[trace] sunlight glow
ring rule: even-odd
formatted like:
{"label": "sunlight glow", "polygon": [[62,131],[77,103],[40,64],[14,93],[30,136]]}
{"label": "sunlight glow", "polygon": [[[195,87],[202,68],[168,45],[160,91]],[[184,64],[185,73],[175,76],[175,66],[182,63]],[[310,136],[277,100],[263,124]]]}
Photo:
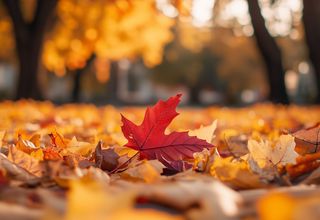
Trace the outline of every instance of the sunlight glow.
{"label": "sunlight glow", "polygon": [[[302,9],[302,4],[300,0],[279,0],[272,4],[271,4],[269,0],[260,0],[261,5],[262,13],[266,20],[267,26],[270,32],[274,36],[285,36],[290,35],[293,29],[293,25],[299,20],[301,19]],[[295,37],[297,36],[292,36]]]}
{"label": "sunlight glow", "polygon": [[213,15],[213,8],[215,1],[216,0],[196,0],[198,1],[194,1],[192,7],[191,14],[193,18],[192,22],[194,25],[199,27],[209,25],[210,27],[209,22],[210,22]]}
{"label": "sunlight glow", "polygon": [[171,4],[170,4],[169,0],[158,0],[156,1],[157,7],[161,12],[162,10],[162,13],[168,17],[173,18],[177,17],[178,15],[178,10]]}
{"label": "sunlight glow", "polygon": [[298,75],[295,71],[289,70],[285,73],[285,80],[286,88],[287,88],[289,93],[294,93],[295,89],[296,90],[298,83]]}
{"label": "sunlight glow", "polygon": [[226,16],[226,18],[236,18],[240,24],[245,25],[249,23],[250,22],[250,18],[249,18],[247,2],[244,0],[233,0],[227,5],[224,11],[224,16]]}
{"label": "sunlight glow", "polygon": [[300,63],[299,62],[298,69],[301,74],[308,74],[310,70],[310,67],[308,63],[304,61]]}

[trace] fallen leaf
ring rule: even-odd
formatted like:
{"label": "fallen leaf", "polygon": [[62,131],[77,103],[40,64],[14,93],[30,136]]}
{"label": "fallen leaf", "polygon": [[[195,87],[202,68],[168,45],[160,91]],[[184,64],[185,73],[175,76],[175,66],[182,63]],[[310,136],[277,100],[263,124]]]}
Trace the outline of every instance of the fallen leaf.
{"label": "fallen leaf", "polygon": [[272,192],[267,194],[258,200],[257,207],[259,219],[265,220],[274,219],[308,219],[315,220],[320,218],[320,214],[319,210],[320,206],[319,192],[316,192],[310,195],[301,193],[298,196],[287,193],[281,192]]}
{"label": "fallen leaf", "polygon": [[40,142],[41,137],[40,134],[34,134],[30,139],[30,140],[34,145],[35,147],[39,148],[41,144],[41,140]]}
{"label": "fallen leaf", "polygon": [[39,149],[39,148],[34,145],[34,143],[28,140],[26,140],[22,139],[21,135],[19,135],[18,138],[18,140],[15,146],[16,146],[16,148],[26,153],[30,154],[31,152],[36,150]]}
{"label": "fallen leaf", "polygon": [[148,183],[150,183],[154,182],[159,179],[164,168],[165,168],[163,164],[157,160],[142,160],[144,161],[140,161],[133,167],[129,168],[120,174],[122,177],[131,179],[132,180],[142,180]]}
{"label": "fallen leaf", "polygon": [[66,139],[60,134],[56,131],[53,131],[53,132],[49,134],[50,140],[51,138],[52,144],[53,146],[59,148],[67,148],[69,140]]}
{"label": "fallen leaf", "polygon": [[58,152],[59,150],[54,147],[47,147],[43,149],[44,156],[44,160],[58,160],[62,159],[62,157],[60,153]]}
{"label": "fallen leaf", "polygon": [[[196,180],[189,180],[157,184],[140,185],[136,186],[138,194],[149,199],[153,202],[161,204],[184,211],[184,215],[187,219],[196,220],[201,219],[205,220],[216,219],[232,219],[238,214],[240,205],[243,201],[242,197],[235,191],[220,182],[210,179],[204,179],[200,178]],[[196,206],[199,208],[190,209],[191,206]]]}
{"label": "fallen leaf", "polygon": [[316,178],[316,176],[312,175],[318,173],[315,171],[319,168],[320,164],[320,160],[319,162],[320,156],[320,152],[315,153],[311,154],[306,154],[297,158],[297,163],[293,165],[288,165],[286,166],[286,170],[289,175],[290,179],[295,179],[302,176],[306,176],[306,174],[311,173],[311,175],[304,180],[303,179],[303,183],[307,183],[309,181],[317,179]]}
{"label": "fallen leaf", "polygon": [[217,120],[215,120],[211,125],[205,126],[201,125],[201,127],[197,129],[193,130],[190,130],[188,134],[191,136],[195,136],[200,139],[205,140],[209,143],[212,143],[212,141],[215,137],[214,133],[217,127]]}
{"label": "fallen leaf", "polygon": [[31,181],[36,179],[37,177],[24,169],[18,166],[9,160],[8,159],[6,156],[1,153],[0,154],[0,167],[4,170],[6,171],[6,176],[10,177],[11,179],[25,182],[26,181]]}
{"label": "fallen leaf", "polygon": [[67,196],[67,211],[65,217],[66,220],[84,220],[88,219],[103,220],[107,219],[110,220],[121,220],[132,219],[147,220],[151,219],[156,220],[181,220],[183,219],[160,211],[148,209],[136,209],[133,207],[135,200],[135,194],[133,191],[117,192],[111,192],[107,190],[100,184],[96,182],[80,181],[73,181]]}
{"label": "fallen leaf", "polygon": [[248,140],[248,149],[250,153],[250,157],[257,163],[260,168],[263,168],[273,166],[281,165],[285,166],[287,164],[296,164],[296,159],[299,155],[295,151],[295,146],[294,137],[290,135],[281,135],[278,140],[274,143],[270,143],[270,141],[262,140],[259,142],[255,140]]}
{"label": "fallen leaf", "polygon": [[126,156],[131,157],[132,157],[138,153],[138,151],[127,147],[117,147],[113,149],[115,150],[114,151],[120,156],[128,155]]}
{"label": "fallen leaf", "polygon": [[202,152],[198,152],[194,153],[194,162],[193,169],[196,171],[200,172],[204,172],[208,173],[210,172],[210,168],[214,161],[214,154],[215,152],[207,150],[209,149],[204,149]]}
{"label": "fallen leaf", "polygon": [[293,216],[293,211],[296,207],[296,203],[295,199],[290,196],[283,193],[271,193],[262,197],[258,202],[257,207],[259,218],[263,220],[277,219],[281,219],[286,220],[293,219],[294,215]]}
{"label": "fallen leaf", "polygon": [[318,151],[319,150],[318,148],[320,144],[320,123],[318,123],[313,126],[302,129],[297,131],[292,134],[295,138],[298,150],[302,153],[301,154],[309,153],[313,153]]}
{"label": "fallen leaf", "polygon": [[259,176],[253,173],[250,169],[250,167],[246,161],[242,160],[236,160],[231,157],[223,158],[216,156],[212,165],[210,169],[210,174],[216,177],[223,182],[231,186],[232,188],[241,189],[259,188],[266,185],[260,181]]}
{"label": "fallen leaf", "polygon": [[102,149],[102,143],[100,140],[95,150],[94,155],[96,166],[102,169],[103,170],[111,171],[113,170],[118,166],[118,162],[119,156],[113,149]]}
{"label": "fallen leaf", "polygon": [[232,155],[235,157],[240,157],[245,155],[249,152],[247,146],[248,140],[248,136],[244,134],[240,134],[242,135],[232,136],[225,140],[227,147],[231,154]]}
{"label": "fallen leaf", "polygon": [[83,156],[86,156],[92,153],[92,152],[95,148],[93,144],[86,142],[78,141],[76,137],[74,136],[68,144],[67,150],[70,152],[79,154]]}
{"label": "fallen leaf", "polygon": [[18,166],[24,169],[30,173],[38,177],[41,177],[42,175],[43,169],[39,161],[28,154],[23,152],[12,146],[10,146],[9,149],[8,159],[14,163]]}
{"label": "fallen leaf", "polygon": [[141,159],[157,159],[170,169],[175,169],[171,164],[172,162],[187,159],[192,159],[194,153],[213,146],[204,140],[188,136],[188,132],[173,132],[168,135],[165,134],[165,129],[178,114],[175,109],[180,101],[181,95],[177,95],[170,98],[166,101],[159,101],[155,106],[147,108],[144,119],[141,125],[138,126],[126,118],[122,114],[122,131],[128,142],[125,146],[133,149],[139,151]]}
{"label": "fallen leaf", "polygon": [[40,148],[30,153],[30,157],[31,156],[36,159],[40,161],[43,161],[44,157],[44,154],[42,149]]}

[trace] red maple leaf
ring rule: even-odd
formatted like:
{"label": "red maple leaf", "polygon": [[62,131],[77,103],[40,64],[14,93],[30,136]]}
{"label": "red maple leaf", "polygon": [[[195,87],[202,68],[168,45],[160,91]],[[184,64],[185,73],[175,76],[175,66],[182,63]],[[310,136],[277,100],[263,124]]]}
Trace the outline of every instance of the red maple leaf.
{"label": "red maple leaf", "polygon": [[164,164],[167,168],[181,171],[181,166],[175,166],[185,159],[192,159],[194,152],[202,151],[205,148],[209,148],[214,146],[205,141],[194,136],[189,136],[187,131],[185,132],[173,132],[167,135],[165,134],[165,130],[171,122],[178,114],[176,111],[177,106],[180,101],[181,94],[174,96],[165,101],[160,100],[155,106],[147,108],[144,119],[141,125],[136,125],[122,115],[122,131],[128,142],[125,146],[137,150],[140,154],[140,159],[157,159]]}

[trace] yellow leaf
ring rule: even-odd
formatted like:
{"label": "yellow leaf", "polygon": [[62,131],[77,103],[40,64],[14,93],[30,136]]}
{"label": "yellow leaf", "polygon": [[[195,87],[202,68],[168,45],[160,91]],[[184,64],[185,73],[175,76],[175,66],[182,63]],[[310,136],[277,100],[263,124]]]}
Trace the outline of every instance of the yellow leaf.
{"label": "yellow leaf", "polygon": [[95,148],[95,145],[92,144],[87,142],[82,142],[77,140],[74,136],[68,144],[68,148],[67,148],[69,152],[75,153],[79,154],[83,156],[90,155],[88,154],[92,153]]}
{"label": "yellow leaf", "polygon": [[262,186],[263,185],[260,181],[259,176],[255,174],[250,171],[249,166],[246,161],[241,160],[239,161],[235,161],[232,157],[224,158],[219,157],[215,157],[213,165],[211,166],[210,173],[222,181],[227,183],[231,185],[232,187],[237,188],[245,189],[248,188],[258,188]]}
{"label": "yellow leaf", "polygon": [[[280,220],[303,219],[319,219],[320,215],[318,211],[320,202],[319,194],[315,189],[315,192],[309,189],[300,186],[295,190],[300,193],[296,194],[294,193],[287,193],[276,191],[268,193],[258,200],[257,204],[257,208],[259,219],[266,220]],[[310,193],[306,192],[310,190]],[[292,192],[294,190],[289,190]]]}
{"label": "yellow leaf", "polygon": [[165,167],[162,163],[157,160],[145,160],[140,162],[138,163],[141,163],[133,167],[128,169],[122,173],[121,172],[121,176],[135,180],[142,180],[148,183],[150,183],[154,182],[159,179],[161,175],[160,175]]}
{"label": "yellow leaf", "polygon": [[128,157],[132,157],[136,155],[138,151],[135,150],[127,147],[115,147],[114,150],[119,156],[122,156],[127,155]]}
{"label": "yellow leaf", "polygon": [[290,135],[281,135],[277,141],[273,143],[266,141],[262,140],[259,142],[255,140],[248,140],[248,149],[250,153],[250,157],[257,163],[260,168],[263,168],[278,165],[295,164],[297,159],[298,155],[295,151],[295,146],[294,137]]}
{"label": "yellow leaf", "polygon": [[38,149],[34,144],[34,143],[28,140],[26,140],[22,139],[21,135],[19,135],[18,138],[18,140],[16,144],[16,148],[24,152],[29,154],[33,151]]}
{"label": "yellow leaf", "polygon": [[66,220],[85,220],[89,219],[100,220],[125,220],[129,219],[136,220],[182,220],[182,218],[178,216],[174,216],[160,211],[148,209],[139,210],[133,207],[136,195],[132,190],[125,190],[121,192],[111,192],[103,185],[97,182],[89,181],[73,181],[70,186],[70,189],[67,195],[67,211],[65,217]]}
{"label": "yellow leaf", "polygon": [[72,181],[70,185],[70,190],[67,196],[67,207],[66,220],[83,220],[90,219],[103,220],[107,219],[112,215],[112,211],[123,208],[130,205],[130,199],[122,198],[121,205],[116,203],[119,202],[115,198],[111,199],[104,188],[104,186],[98,182],[90,181]]}
{"label": "yellow leaf", "polygon": [[44,157],[44,153],[43,153],[42,149],[37,149],[39,150],[36,150],[30,153],[30,156],[40,161],[42,161]]}
{"label": "yellow leaf", "polygon": [[50,136],[53,146],[54,145],[55,147],[62,148],[67,148],[69,140],[64,138],[63,136],[56,131],[54,131],[48,135]]}
{"label": "yellow leaf", "polygon": [[293,219],[293,210],[296,208],[295,199],[283,193],[270,193],[272,194],[268,194],[259,200],[258,199],[257,211],[258,209],[259,218],[262,220],[288,220]]}
{"label": "yellow leaf", "polygon": [[41,138],[40,134],[36,134],[34,135],[30,138],[30,142],[31,142],[35,145],[33,146],[40,147],[40,138]]}
{"label": "yellow leaf", "polygon": [[215,137],[214,133],[217,127],[217,120],[215,120],[211,125],[207,126],[202,126],[198,129],[188,131],[190,136],[195,136],[200,139],[206,140],[208,143],[212,143],[213,138]]}

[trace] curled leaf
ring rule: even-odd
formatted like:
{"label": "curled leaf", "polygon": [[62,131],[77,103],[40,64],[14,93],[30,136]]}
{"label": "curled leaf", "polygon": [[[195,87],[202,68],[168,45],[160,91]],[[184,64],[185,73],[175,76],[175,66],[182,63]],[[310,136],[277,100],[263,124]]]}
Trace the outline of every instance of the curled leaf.
{"label": "curled leaf", "polygon": [[95,162],[97,167],[101,168],[103,170],[111,171],[115,169],[118,165],[118,163],[119,155],[112,149],[102,149],[102,143],[100,140],[99,142],[94,153]]}

